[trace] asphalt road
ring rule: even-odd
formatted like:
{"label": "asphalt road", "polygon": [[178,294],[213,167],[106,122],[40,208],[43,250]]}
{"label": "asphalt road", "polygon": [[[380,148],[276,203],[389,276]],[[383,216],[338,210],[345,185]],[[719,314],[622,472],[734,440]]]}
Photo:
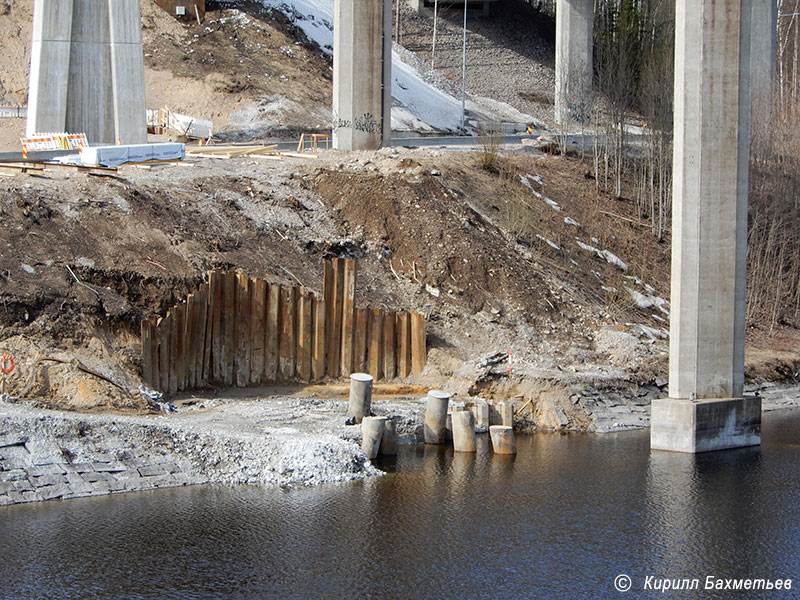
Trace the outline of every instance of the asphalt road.
{"label": "asphalt road", "polygon": [[[480,138],[475,136],[415,136],[413,137],[392,137],[392,147],[438,147],[445,148],[455,146],[481,146]],[[69,151],[60,150],[54,151],[29,152],[27,160],[50,160],[58,156],[77,154],[77,151]],[[531,135],[509,135],[504,137],[503,145],[520,145],[523,139],[534,139],[538,136],[549,132],[535,132]],[[0,162],[22,161],[23,157],[21,152],[0,152]],[[277,142],[278,149],[292,151],[297,149],[297,142],[291,141]],[[588,139],[592,137],[573,134],[567,136],[568,143],[572,145],[581,143],[581,138]],[[247,144],[231,144],[235,145],[249,145]]]}

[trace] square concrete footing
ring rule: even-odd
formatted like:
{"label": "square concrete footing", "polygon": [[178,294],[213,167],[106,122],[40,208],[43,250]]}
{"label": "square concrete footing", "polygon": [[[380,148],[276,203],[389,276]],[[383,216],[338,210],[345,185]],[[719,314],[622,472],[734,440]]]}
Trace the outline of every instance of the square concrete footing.
{"label": "square concrete footing", "polygon": [[757,397],[743,397],[745,398],[695,400],[666,398],[653,400],[651,415],[651,449],[689,453],[695,453],[760,445],[761,415],[761,399]]}

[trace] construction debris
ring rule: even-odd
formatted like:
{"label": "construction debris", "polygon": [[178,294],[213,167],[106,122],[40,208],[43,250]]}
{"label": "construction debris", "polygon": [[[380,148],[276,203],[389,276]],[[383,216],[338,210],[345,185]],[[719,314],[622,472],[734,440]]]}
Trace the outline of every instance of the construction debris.
{"label": "construction debris", "polygon": [[213,122],[209,120],[198,119],[193,117],[172,112],[170,108],[147,109],[147,123],[148,133],[157,134],[161,135],[171,131],[188,139],[210,139],[213,135]]}
{"label": "construction debris", "polygon": [[215,145],[211,144],[194,147],[187,147],[186,152],[187,156],[202,158],[227,159],[240,157],[255,158],[274,159],[279,160],[284,157],[307,158],[318,158],[313,154],[308,154],[290,151],[282,151],[277,149],[277,144],[265,145]]}

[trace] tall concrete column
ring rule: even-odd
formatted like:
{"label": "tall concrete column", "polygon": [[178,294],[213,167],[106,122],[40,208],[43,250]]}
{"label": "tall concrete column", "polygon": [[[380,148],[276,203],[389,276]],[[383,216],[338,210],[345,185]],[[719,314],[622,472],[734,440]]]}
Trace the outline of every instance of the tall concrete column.
{"label": "tall concrete column", "polygon": [[118,140],[125,144],[143,143],[147,141],[140,8],[137,0],[35,0],[29,87],[27,133],[54,132],[85,133],[91,143],[114,143]]}
{"label": "tall concrete column", "polygon": [[72,20],[72,2],[46,2],[42,0],[35,0],[33,19],[30,78],[26,129],[29,136],[37,133],[63,129],[66,118],[66,114]]}
{"label": "tall concrete column", "polygon": [[676,15],[672,251],[669,398],[652,402],[651,448],[695,452],[758,444],[760,440],[760,400],[743,397],[745,285],[750,96],[750,52],[751,0],[676,0]]}
{"label": "tall concrete column", "polygon": [[391,0],[334,0],[334,63],[333,86],[333,145],[336,150],[373,150],[378,148],[390,138],[391,122]]}
{"label": "tall concrete column", "polygon": [[751,105],[757,110],[770,109],[773,96],[773,88],[775,83],[777,56],[778,0],[752,0],[750,75],[751,79]]}
{"label": "tall concrete column", "polygon": [[146,117],[146,105],[143,57],[141,33],[142,28],[139,2],[126,0],[109,0],[109,18],[111,62],[111,76],[113,96],[113,115],[116,138],[124,144],[138,144],[147,142]]}
{"label": "tall concrete column", "polygon": [[555,102],[555,121],[560,124],[585,123],[590,119],[592,107],[593,39],[594,0],[557,0],[556,11],[556,46],[555,73],[556,79]]}

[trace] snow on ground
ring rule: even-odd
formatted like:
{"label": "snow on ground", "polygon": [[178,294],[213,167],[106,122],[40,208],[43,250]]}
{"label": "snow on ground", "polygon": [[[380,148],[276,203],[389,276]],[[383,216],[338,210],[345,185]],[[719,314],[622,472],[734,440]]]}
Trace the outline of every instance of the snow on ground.
{"label": "snow on ground", "polygon": [[547,238],[539,234],[535,234],[537,238],[543,241],[556,250],[560,250],[560,246],[559,246],[555,243]]}
{"label": "snow on ground", "polygon": [[561,211],[562,209],[558,203],[542,194],[534,189],[532,182],[538,182],[541,186],[541,177],[537,176],[535,177],[529,174],[525,175],[520,175],[520,179],[523,184],[530,189],[534,196],[544,201],[550,207],[557,211]]}
{"label": "snow on ground", "polygon": [[[602,250],[584,243],[579,240],[576,240],[578,246],[584,250],[595,254],[608,262],[617,266],[623,271],[627,271],[628,265],[613,253],[607,250]],[[597,238],[592,238],[593,242]]]}
{"label": "snow on ground", "polygon": [[[417,67],[410,64],[401,57],[402,47],[396,46],[392,53],[392,129],[399,131],[459,131],[461,124],[461,99],[442,91],[425,80],[431,80],[432,74],[428,73],[424,77]],[[264,6],[276,8],[291,18],[295,24],[303,30],[307,37],[315,42],[328,53],[333,52],[333,10],[334,0],[259,0]],[[466,110],[479,120],[507,121],[525,123],[535,122],[533,118],[518,111],[509,105],[484,98],[474,98],[467,96]],[[228,0],[225,4],[234,5],[239,0]]]}
{"label": "snow on ground", "polygon": [[641,308],[656,308],[664,313],[664,314],[669,315],[669,302],[666,300],[660,297],[648,294],[643,294],[629,287],[625,286],[625,288],[630,294],[635,303]]}

